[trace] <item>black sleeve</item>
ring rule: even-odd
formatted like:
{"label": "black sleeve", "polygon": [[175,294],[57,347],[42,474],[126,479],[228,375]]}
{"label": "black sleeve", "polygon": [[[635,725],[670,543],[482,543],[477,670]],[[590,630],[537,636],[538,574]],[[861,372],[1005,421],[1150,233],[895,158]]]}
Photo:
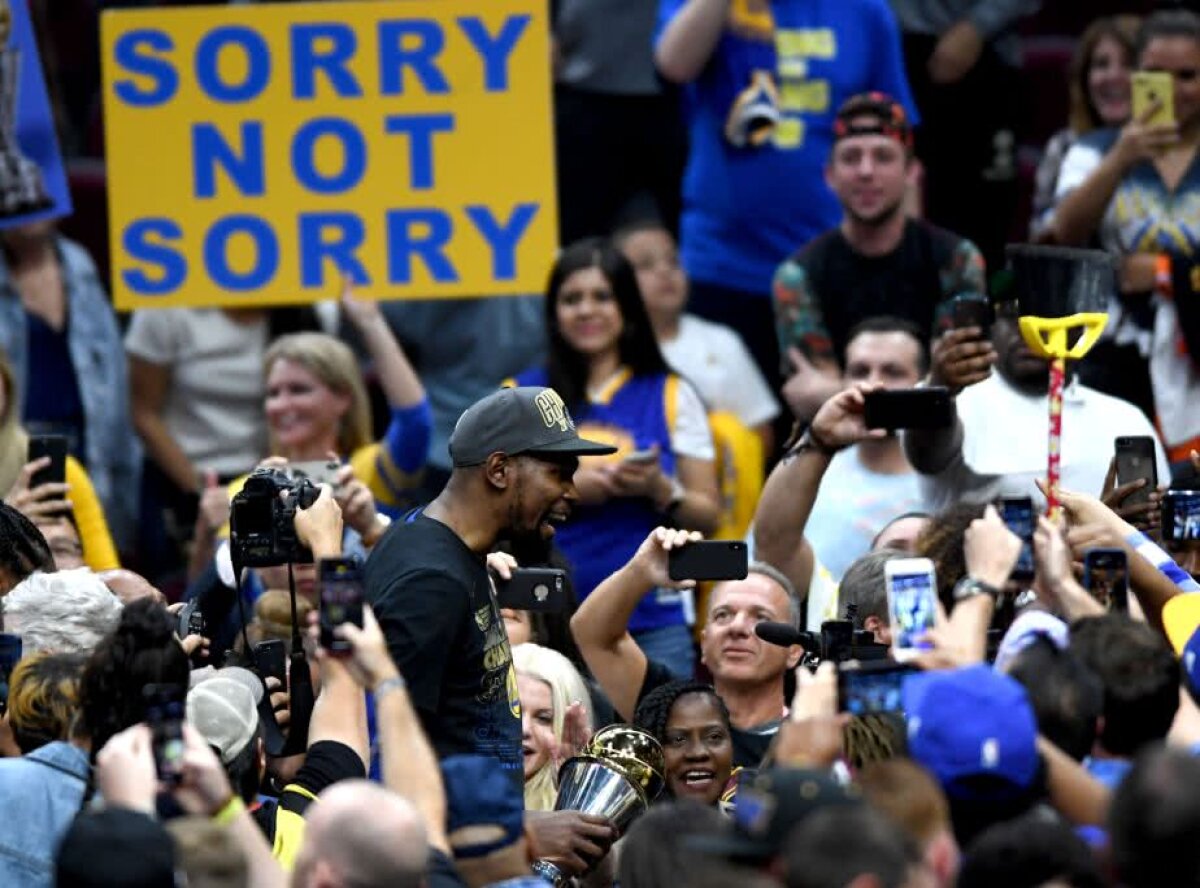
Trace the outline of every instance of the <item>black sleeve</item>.
{"label": "black sleeve", "polygon": [[304,763],[292,781],[284,788],[279,804],[287,810],[302,815],[313,797],[337,782],[344,780],[366,778],[366,772],[362,761],[354,750],[342,742],[329,740],[315,742],[307,751]]}
{"label": "black sleeve", "polygon": [[1172,255],[1173,299],[1183,340],[1189,356],[1194,367],[1200,367],[1200,292],[1200,264],[1192,264],[1192,260],[1176,255]]}
{"label": "black sleeve", "polygon": [[647,667],[642,686],[637,696],[637,705],[640,705],[644,698],[654,690],[675,680],[669,669],[659,662],[647,658]]}
{"label": "black sleeve", "polygon": [[409,694],[416,708],[432,714],[438,711],[444,671],[449,657],[454,655],[459,628],[467,615],[467,593],[460,582],[443,572],[430,570],[410,574],[389,584],[373,605],[375,615],[386,638],[390,655],[407,682]]}

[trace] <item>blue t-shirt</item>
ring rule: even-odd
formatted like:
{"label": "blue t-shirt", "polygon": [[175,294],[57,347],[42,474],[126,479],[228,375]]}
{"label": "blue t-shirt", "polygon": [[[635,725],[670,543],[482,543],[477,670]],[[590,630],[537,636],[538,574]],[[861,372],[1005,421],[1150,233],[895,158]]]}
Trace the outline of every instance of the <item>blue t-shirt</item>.
{"label": "blue t-shirt", "polygon": [[[880,90],[900,101],[916,124],[916,110],[905,75],[899,30],[885,0],[732,0],[727,28],[702,74],[685,88],[685,113],[689,127],[690,153],[683,184],[684,209],[681,221],[681,257],[691,279],[769,297],[772,277],[779,263],[820,233],[838,224],[842,214],[837,199],[824,183],[823,171],[833,144],[832,125],[838,107],[855,94]],[[771,141],[760,147],[734,148],[723,132],[730,107],[758,70],[770,72],[778,90],[782,119]],[[657,38],[688,0],[661,0]]]}

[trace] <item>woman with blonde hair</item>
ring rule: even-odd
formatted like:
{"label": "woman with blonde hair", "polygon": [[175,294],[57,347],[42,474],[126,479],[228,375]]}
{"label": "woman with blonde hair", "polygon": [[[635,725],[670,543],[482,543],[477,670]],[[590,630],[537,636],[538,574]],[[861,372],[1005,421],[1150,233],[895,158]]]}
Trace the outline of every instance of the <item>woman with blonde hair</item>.
{"label": "woman with blonde hair", "polygon": [[576,753],[589,739],[593,722],[593,711],[589,692],[581,675],[566,657],[551,649],[527,642],[512,648],[522,712],[525,802],[526,810],[539,811],[553,810],[557,793],[557,772],[562,763]]}

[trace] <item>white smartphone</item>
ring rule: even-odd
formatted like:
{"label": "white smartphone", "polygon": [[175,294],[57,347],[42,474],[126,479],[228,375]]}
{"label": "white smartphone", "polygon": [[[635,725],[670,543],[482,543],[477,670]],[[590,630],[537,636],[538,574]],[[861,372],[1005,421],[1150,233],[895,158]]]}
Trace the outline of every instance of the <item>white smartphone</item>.
{"label": "white smartphone", "polygon": [[885,572],[894,659],[900,662],[910,659],[923,650],[927,650],[929,645],[918,641],[924,633],[934,628],[937,598],[937,585],[935,568],[931,560],[926,558],[905,558],[886,561]]}

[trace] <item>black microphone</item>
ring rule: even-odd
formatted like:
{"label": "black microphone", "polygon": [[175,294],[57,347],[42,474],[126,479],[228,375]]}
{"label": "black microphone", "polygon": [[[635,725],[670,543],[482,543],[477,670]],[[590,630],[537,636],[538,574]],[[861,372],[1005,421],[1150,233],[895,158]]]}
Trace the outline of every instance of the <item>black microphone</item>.
{"label": "black microphone", "polygon": [[756,624],[755,632],[758,637],[771,644],[784,647],[795,645],[802,645],[806,650],[819,651],[820,645],[819,640],[812,633],[802,632],[790,624],[781,622],[762,621]]}

